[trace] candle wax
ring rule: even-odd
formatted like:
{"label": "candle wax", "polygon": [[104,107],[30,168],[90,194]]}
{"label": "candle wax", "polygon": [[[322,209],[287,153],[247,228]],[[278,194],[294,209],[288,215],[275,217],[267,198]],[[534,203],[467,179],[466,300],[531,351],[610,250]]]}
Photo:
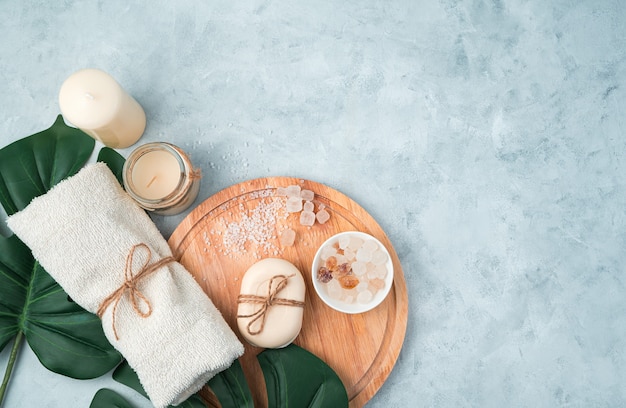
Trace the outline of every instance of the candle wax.
{"label": "candle wax", "polygon": [[181,177],[181,169],[178,160],[170,153],[166,151],[152,151],[144,154],[138,159],[133,168],[132,173],[132,180],[134,188],[134,192],[145,199],[154,200],[165,197],[173,192],[179,184]]}
{"label": "candle wax", "polygon": [[62,85],[59,95],[59,102],[62,113],[65,119],[95,139],[112,148],[123,148],[128,147],[136,142],[144,132],[146,124],[146,118],[144,110],[133,97],[126,93],[118,83],[108,74],[97,69],[84,69],[78,71],[69,77]]}

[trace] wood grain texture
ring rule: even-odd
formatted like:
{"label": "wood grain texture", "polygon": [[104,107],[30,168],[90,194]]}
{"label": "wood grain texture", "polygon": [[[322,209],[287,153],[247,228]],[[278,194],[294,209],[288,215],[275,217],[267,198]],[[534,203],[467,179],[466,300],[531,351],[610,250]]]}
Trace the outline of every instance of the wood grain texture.
{"label": "wood grain texture", "polygon": [[[170,247],[223,314],[228,323],[239,336],[236,321],[237,301],[241,278],[248,268],[258,260],[269,257],[283,258],[293,263],[303,274],[307,287],[303,326],[295,343],[323,359],[339,376],[345,385],[352,408],[362,407],[377,391],[388,377],[398,357],[405,335],[408,310],[408,299],[404,275],[396,253],[384,231],[364,209],[345,195],[329,187],[312,181],[285,177],[255,179],[232,186],[207,199],[189,214],[174,231],[169,241]],[[311,279],[311,264],[316,251],[325,240],[336,233],[351,230],[361,231],[373,235],[385,245],[392,257],[394,269],[394,284],[389,294],[380,306],[366,313],[354,315],[343,314],[328,307],[316,296]],[[298,185],[315,193],[315,212],[322,203],[332,216],[328,222],[308,227],[299,224],[299,213],[286,213],[285,198],[274,195],[276,188]],[[254,395],[255,406],[267,407],[264,379],[255,356],[263,349],[250,346],[242,339],[247,349],[240,361]],[[292,247],[280,247],[279,235],[286,227],[296,231],[296,241]],[[236,245],[231,242],[234,235],[240,239]]]}

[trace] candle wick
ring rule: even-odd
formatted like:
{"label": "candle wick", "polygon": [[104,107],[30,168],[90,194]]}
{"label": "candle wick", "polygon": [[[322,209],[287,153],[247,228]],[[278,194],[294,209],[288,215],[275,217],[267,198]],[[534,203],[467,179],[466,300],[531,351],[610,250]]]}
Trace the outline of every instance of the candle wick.
{"label": "candle wick", "polygon": [[157,175],[153,176],[149,183],[146,186],[146,188],[149,188],[150,186],[156,179],[157,177],[155,176]]}
{"label": "candle wick", "polygon": [[85,95],[88,99],[93,100],[95,99],[93,95],[87,92],[86,91]]}

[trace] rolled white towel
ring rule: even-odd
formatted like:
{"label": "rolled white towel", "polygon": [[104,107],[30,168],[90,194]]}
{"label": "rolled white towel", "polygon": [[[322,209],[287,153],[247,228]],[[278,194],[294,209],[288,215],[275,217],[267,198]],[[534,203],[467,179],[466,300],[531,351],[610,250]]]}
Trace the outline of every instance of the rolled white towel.
{"label": "rolled white towel", "polygon": [[101,315],[104,332],[111,343],[127,360],[136,373],[153,404],[158,408],[180,403],[196,392],[214,375],[230,366],[243,352],[243,346],[212,302],[185,268],[173,259],[170,248],[152,221],[122,189],[115,177],[104,163],[96,163],[83,168],[75,175],[61,182],[44,195],[36,198],[24,209],[8,218],[7,224],[23,242],[29,246],[34,256],[75,302],[90,312]]}

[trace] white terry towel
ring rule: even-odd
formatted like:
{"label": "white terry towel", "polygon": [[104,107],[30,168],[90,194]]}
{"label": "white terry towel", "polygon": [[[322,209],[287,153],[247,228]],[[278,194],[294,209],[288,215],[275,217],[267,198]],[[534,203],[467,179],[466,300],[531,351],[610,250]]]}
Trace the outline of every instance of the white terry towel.
{"label": "white terry towel", "polygon": [[[169,246],[151,220],[123,190],[108,167],[101,162],[85,167],[75,175],[61,182],[44,195],[36,198],[23,210],[9,217],[8,225],[22,241],[30,247],[34,256],[46,270],[80,306],[93,313],[97,313],[104,300],[124,285],[126,274],[138,275],[144,263],[154,263],[165,258],[163,266],[141,277],[136,283],[137,293],[125,288],[118,301],[113,298],[101,317],[105,334],[113,346],[124,356],[135,371],[152,402],[157,408],[178,404],[200,389],[214,375],[230,366],[233,361],[243,354],[243,346],[212,302],[182,265],[169,258],[172,254]],[[135,293],[136,306],[130,301]]]}

